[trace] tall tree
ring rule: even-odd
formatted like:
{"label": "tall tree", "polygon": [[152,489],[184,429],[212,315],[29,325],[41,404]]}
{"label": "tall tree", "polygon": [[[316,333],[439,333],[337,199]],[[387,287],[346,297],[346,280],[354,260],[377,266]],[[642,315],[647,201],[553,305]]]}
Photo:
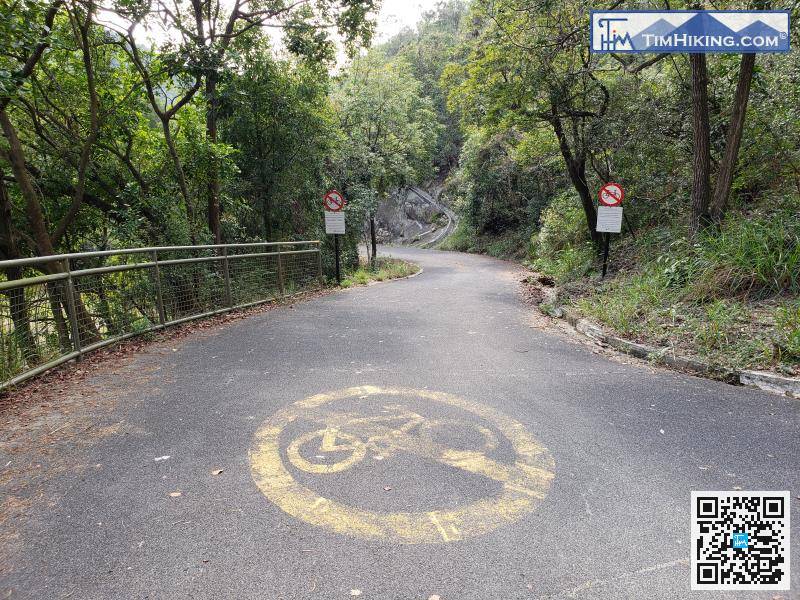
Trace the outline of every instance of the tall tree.
{"label": "tall tree", "polygon": [[[153,24],[152,14],[164,20],[169,34],[180,34],[169,50],[184,62],[183,71],[196,78],[183,97],[187,102],[202,86],[206,105],[206,133],[209,144],[217,144],[219,135],[218,122],[221,104],[219,86],[235,69],[238,55],[254,42],[253,32],[263,27],[282,30],[289,51],[319,62],[330,60],[333,56],[332,32],[338,32],[349,47],[369,40],[373,25],[368,16],[374,8],[374,0],[304,0],[287,4],[278,0],[259,3],[249,0],[233,0],[233,4],[219,0],[153,0],[148,11],[137,11],[126,35],[134,60],[142,73],[149,91],[152,86],[147,80],[145,63],[135,49],[138,28]],[[212,154],[208,167],[206,198],[208,228],[216,244],[221,242],[219,164]],[[165,136],[169,137],[169,120],[175,115],[169,111],[180,108],[180,101],[169,109],[157,107],[153,97],[154,109],[164,125]],[[126,3],[118,2],[117,9],[121,15],[131,14]],[[174,155],[179,178],[183,175]],[[173,144],[168,140],[171,154]],[[187,192],[182,182],[181,190]]]}
{"label": "tall tree", "polygon": [[720,163],[716,183],[710,205],[710,215],[712,220],[718,224],[723,220],[727,206],[740,149],[741,144],[755,63],[755,54],[743,54],[740,63],[737,85],[732,104],[732,109],[725,146],[725,153]]}
{"label": "tall tree", "polygon": [[443,75],[451,89],[450,102],[453,109],[461,113],[466,123],[489,124],[499,129],[514,126],[524,131],[548,125],[555,136],[569,179],[577,193],[586,218],[587,232],[599,247],[600,237],[595,230],[596,213],[587,173],[587,165],[594,150],[592,133],[606,114],[611,98],[599,66],[601,59],[588,52],[587,10],[582,3],[563,3],[556,9],[548,3],[528,3],[518,0],[478,1],[473,6],[472,22],[478,24],[476,38],[464,41],[471,49],[465,66],[448,68]]}
{"label": "tall tree", "polygon": [[412,74],[409,66],[402,58],[388,61],[380,51],[372,51],[367,56],[356,59],[345,73],[334,95],[335,106],[340,116],[340,125],[345,137],[337,161],[337,179],[350,199],[354,196],[359,200],[369,225],[373,262],[377,251],[374,215],[378,200],[386,195],[391,188],[423,180],[432,173],[432,158],[436,145],[439,129],[431,99],[420,96],[420,83]]}
{"label": "tall tree", "polygon": [[708,98],[708,76],[706,55],[694,53],[689,56],[691,68],[692,126],[693,136],[693,175],[691,199],[690,232],[695,236],[709,219],[708,213],[710,197],[711,154],[710,149],[710,132]]}

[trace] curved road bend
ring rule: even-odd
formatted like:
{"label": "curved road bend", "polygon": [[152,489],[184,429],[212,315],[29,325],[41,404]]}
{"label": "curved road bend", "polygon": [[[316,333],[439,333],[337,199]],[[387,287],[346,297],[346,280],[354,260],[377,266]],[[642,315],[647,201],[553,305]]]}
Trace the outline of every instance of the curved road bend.
{"label": "curved road bend", "polygon": [[[139,386],[135,402],[119,402],[112,420],[125,422],[127,434],[110,436],[76,453],[75,460],[100,468],[64,472],[50,479],[43,494],[59,499],[51,508],[39,508],[19,525],[21,546],[0,590],[19,598],[92,598],[430,599],[447,600],[549,598],[669,600],[700,597],[689,590],[689,490],[734,489],[800,491],[800,402],[760,392],[611,360],[556,334],[530,327],[530,310],[519,301],[514,267],[485,257],[393,247],[386,252],[420,262],[425,273],[407,280],[359,288],[265,313],[181,342],[166,356],[147,349],[133,359],[142,372],[154,372],[129,383]],[[794,558],[792,592],[701,594],[703,598],[789,598],[800,589],[798,500],[793,498]],[[88,382],[103,387],[105,375]]]}

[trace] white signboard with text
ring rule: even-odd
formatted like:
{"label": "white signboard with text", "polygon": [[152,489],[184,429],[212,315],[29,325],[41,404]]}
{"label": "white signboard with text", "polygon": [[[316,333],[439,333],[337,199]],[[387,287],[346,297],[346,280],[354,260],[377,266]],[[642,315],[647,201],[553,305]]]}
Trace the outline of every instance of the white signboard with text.
{"label": "white signboard with text", "polygon": [[622,224],[623,210],[622,206],[609,206],[599,205],[597,211],[597,223],[596,232],[620,233]]}
{"label": "white signboard with text", "polygon": [[345,234],[345,213],[340,211],[336,212],[329,211],[325,211],[325,230],[326,234],[336,234],[341,235]]}

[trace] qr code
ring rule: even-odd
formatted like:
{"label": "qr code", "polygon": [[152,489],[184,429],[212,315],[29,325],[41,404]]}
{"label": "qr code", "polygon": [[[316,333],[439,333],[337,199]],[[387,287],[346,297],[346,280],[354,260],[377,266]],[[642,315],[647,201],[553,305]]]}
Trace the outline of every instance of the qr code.
{"label": "qr code", "polygon": [[691,556],[692,590],[727,589],[765,589],[788,590],[790,583],[790,499],[788,491],[697,491],[691,493],[692,543]]}

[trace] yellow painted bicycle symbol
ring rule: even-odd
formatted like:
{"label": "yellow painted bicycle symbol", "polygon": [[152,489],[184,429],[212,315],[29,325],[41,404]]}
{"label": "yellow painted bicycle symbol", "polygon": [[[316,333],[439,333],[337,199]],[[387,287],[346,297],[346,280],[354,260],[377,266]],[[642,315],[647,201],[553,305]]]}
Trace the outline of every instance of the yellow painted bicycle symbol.
{"label": "yellow painted bicycle symbol", "polygon": [[[279,410],[263,423],[256,434],[250,455],[253,479],[264,495],[288,514],[307,523],[337,533],[370,539],[387,539],[405,543],[446,543],[481,535],[515,521],[533,510],[546,496],[554,475],[554,461],[548,450],[530,434],[522,424],[490,408],[447,393],[424,390],[359,386],[315,395],[298,401]],[[487,495],[471,502],[434,510],[383,512],[345,504],[311,489],[315,482],[297,478],[297,471],[320,475],[343,472],[363,462],[367,456],[388,458],[401,452],[410,453],[421,460],[430,459],[466,472],[487,477],[498,483]],[[465,420],[428,418],[404,406],[406,402],[421,402],[439,410],[462,411]],[[306,433],[287,435],[288,431],[296,431],[300,422],[311,422],[313,429]],[[346,412],[340,403],[361,408],[361,412]],[[371,474],[365,470],[364,477],[368,480]]]}
{"label": "yellow painted bicycle symbol", "polygon": [[[449,419],[427,419],[421,415],[398,404],[391,404],[383,407],[383,414],[374,416],[363,416],[351,413],[321,412],[314,420],[322,422],[326,427],[300,435],[287,446],[287,455],[291,463],[300,470],[317,474],[337,473],[349,469],[363,460],[369,451],[379,458],[387,458],[401,451],[451,464],[455,458],[483,457],[485,465],[490,461],[483,454],[497,447],[498,438],[490,429],[471,422]],[[477,433],[474,440],[480,440],[474,449],[453,449],[436,440],[446,437],[448,430],[472,430]],[[303,456],[301,448],[316,447],[315,458],[324,460],[334,456],[334,462],[312,462]]]}

